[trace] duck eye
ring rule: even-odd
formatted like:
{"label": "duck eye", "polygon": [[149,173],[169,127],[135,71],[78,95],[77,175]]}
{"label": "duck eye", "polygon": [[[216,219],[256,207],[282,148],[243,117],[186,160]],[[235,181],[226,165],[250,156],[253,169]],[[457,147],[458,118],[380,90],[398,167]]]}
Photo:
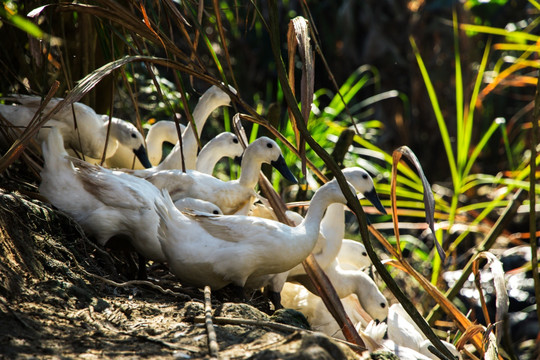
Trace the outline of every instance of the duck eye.
{"label": "duck eye", "polygon": [[386,306],[386,304],[384,303],[380,303],[381,308],[385,308]]}
{"label": "duck eye", "polygon": [[218,210],[214,210],[213,213],[214,214],[218,215],[219,213],[219,211]]}
{"label": "duck eye", "polygon": [[363,179],[367,179],[368,178],[368,174],[363,173],[365,174],[362,175]]}
{"label": "duck eye", "polygon": [[366,252],[362,252],[363,257],[364,256],[367,256],[367,253]]}
{"label": "duck eye", "polygon": [[273,146],[271,143],[267,143],[267,147],[270,148],[274,147]]}
{"label": "duck eye", "polygon": [[234,138],[233,141],[233,143],[238,144],[236,143],[240,143],[239,142],[237,138]]}

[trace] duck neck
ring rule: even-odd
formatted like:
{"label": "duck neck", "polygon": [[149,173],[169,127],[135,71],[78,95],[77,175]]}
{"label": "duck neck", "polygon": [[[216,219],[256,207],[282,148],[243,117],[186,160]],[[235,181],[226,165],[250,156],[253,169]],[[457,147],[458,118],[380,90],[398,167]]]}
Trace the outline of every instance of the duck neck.
{"label": "duck neck", "polygon": [[209,147],[206,146],[201,149],[197,158],[196,167],[197,171],[207,174],[212,175],[214,167],[215,167],[216,163],[220,160],[223,155],[222,153],[214,151]]}
{"label": "duck neck", "polygon": [[163,153],[162,148],[164,142],[168,142],[174,145],[178,140],[178,135],[173,121],[171,126],[171,123],[163,121],[160,121],[151,126],[146,137],[146,144],[148,156],[152,165],[157,165],[160,161]]}
{"label": "duck neck", "polygon": [[157,165],[160,161],[162,156],[162,139],[160,135],[160,131],[157,129],[151,128],[148,133],[146,139],[146,146],[149,160],[153,166]]}
{"label": "duck neck", "polygon": [[324,256],[330,261],[335,258],[336,258],[340,250],[345,233],[345,224],[344,205],[340,203],[334,203],[329,205],[321,222],[320,232],[326,237],[326,245],[323,251]]}
{"label": "duck neck", "polygon": [[[212,100],[215,98],[210,94],[206,93],[202,95],[193,112],[193,118],[199,138],[203,128],[209,116],[215,109],[222,104]],[[190,122],[182,135],[182,139],[185,159],[186,167],[188,169],[196,169],[197,151],[197,138],[194,131],[192,122]]]}
{"label": "duck neck", "polygon": [[239,179],[239,183],[243,186],[247,188],[253,189],[256,185],[258,181],[259,174],[262,165],[262,161],[256,158],[253,153],[248,147],[244,153],[241,164],[241,174]]}
{"label": "duck neck", "polygon": [[[103,132],[104,136],[103,145],[99,148],[100,153],[99,156],[90,156],[98,159],[102,157],[103,150],[105,147],[105,143],[107,144],[106,151],[106,158],[112,157],[117,150],[119,145],[118,140],[119,126],[122,124],[119,124],[117,119],[113,118],[110,124],[110,132],[109,129],[109,121],[103,123]],[[109,131],[108,140],[106,136]]]}
{"label": "duck neck", "polygon": [[320,228],[320,224],[323,218],[325,211],[331,203],[344,203],[345,200],[337,184],[338,183],[328,183],[322,186],[315,194],[312,199],[304,220],[301,225],[305,227],[307,232],[315,234],[315,238],[317,240]]}

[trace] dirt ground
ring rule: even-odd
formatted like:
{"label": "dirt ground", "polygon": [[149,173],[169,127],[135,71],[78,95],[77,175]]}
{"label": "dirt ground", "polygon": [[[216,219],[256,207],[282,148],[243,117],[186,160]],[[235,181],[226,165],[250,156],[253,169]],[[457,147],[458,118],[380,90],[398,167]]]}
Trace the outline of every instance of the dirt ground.
{"label": "dirt ground", "polygon": [[[204,323],[200,323],[204,315],[204,293],[198,289],[182,287],[162,266],[150,266],[149,281],[128,281],[129,265],[117,252],[98,247],[84,235],[83,231],[72,219],[38,199],[35,186],[17,184],[17,190],[8,182],[3,181],[0,190],[0,359],[50,359],[159,358],[191,359],[210,358],[208,342],[209,336]],[[217,357],[225,359],[354,359],[362,357],[345,346],[324,335],[301,330],[309,326],[301,314],[287,310],[273,316],[269,300],[261,294],[257,294],[244,303],[233,303],[234,297],[231,291],[225,290],[212,294],[212,309],[218,348]],[[279,322],[289,324],[287,329],[277,328]],[[232,320],[241,324],[228,324]],[[366,351],[363,357],[369,357]]]}

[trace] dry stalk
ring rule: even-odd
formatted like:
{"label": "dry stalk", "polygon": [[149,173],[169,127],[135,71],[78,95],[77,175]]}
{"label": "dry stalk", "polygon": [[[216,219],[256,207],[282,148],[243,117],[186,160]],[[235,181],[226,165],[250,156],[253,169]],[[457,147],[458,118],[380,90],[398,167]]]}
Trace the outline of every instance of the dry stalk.
{"label": "dry stalk", "polygon": [[190,301],[193,299],[187,295],[182,293],[176,292],[170,289],[166,289],[156,284],[146,280],[133,280],[125,282],[119,283],[114,281],[95,274],[90,273],[85,270],[81,268],[82,271],[87,275],[97,279],[106,283],[112,286],[119,287],[125,287],[143,285],[150,287],[162,293],[167,295],[171,295],[179,298],[184,301]]}
{"label": "dry stalk", "polygon": [[208,338],[208,343],[209,351],[211,359],[218,359],[219,347],[218,348],[217,338],[212,319],[211,293],[210,287],[205,285],[204,292],[204,307],[205,315],[204,320],[206,327]]}
{"label": "dry stalk", "polygon": [[[217,317],[213,317],[213,323],[221,325],[245,325],[252,326],[267,327],[276,330],[290,333],[299,332],[307,333],[312,334],[321,334],[315,331],[309,330],[286,324],[277,323],[275,322],[262,320],[244,319],[237,318]],[[362,352],[367,350],[365,347],[343,340],[336,338],[331,339],[346,345],[352,349],[352,350]],[[193,319],[194,323],[203,323],[206,321],[206,317],[196,317]]]}

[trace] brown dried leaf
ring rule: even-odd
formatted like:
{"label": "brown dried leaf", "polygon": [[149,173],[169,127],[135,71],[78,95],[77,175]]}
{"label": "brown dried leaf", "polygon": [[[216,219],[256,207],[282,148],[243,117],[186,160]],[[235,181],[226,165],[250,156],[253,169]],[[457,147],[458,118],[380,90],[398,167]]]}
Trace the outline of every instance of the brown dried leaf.
{"label": "brown dried leaf", "polygon": [[[393,174],[392,181],[394,182],[397,172],[397,164],[401,158],[401,154],[406,156],[414,165],[422,181],[424,192],[424,201],[426,217],[426,221],[430,228],[434,237],[434,242],[442,263],[444,263],[446,258],[445,253],[435,236],[435,230],[434,211],[435,203],[429,182],[425,176],[421,165],[417,158],[410,148],[403,146],[393,151]],[[395,195],[395,185],[393,182],[393,190]],[[393,201],[393,211],[396,211],[393,199]],[[397,231],[395,236],[398,236]],[[397,219],[393,221],[397,222]]]}
{"label": "brown dried leaf", "polygon": [[508,312],[509,300],[502,264],[496,256],[489,252],[485,251],[477,254],[474,259],[473,268],[473,273],[478,274],[479,262],[482,258],[488,260],[488,265],[493,275],[494,286],[496,293],[496,313],[495,324],[497,345],[499,344],[503,333],[502,322],[505,316]]}

